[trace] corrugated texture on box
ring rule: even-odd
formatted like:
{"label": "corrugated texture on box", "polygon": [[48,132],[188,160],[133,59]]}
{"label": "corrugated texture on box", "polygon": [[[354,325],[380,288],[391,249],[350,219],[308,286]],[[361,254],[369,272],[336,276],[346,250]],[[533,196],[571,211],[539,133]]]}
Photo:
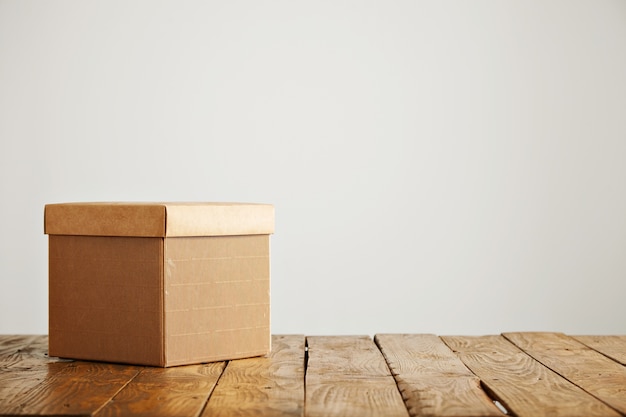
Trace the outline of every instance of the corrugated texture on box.
{"label": "corrugated texture on box", "polygon": [[49,236],[49,355],[62,357],[159,366],[170,366],[264,355],[270,351],[270,235],[274,228],[274,211],[271,205],[223,203],[72,203],[47,205],[45,209],[45,231]]}

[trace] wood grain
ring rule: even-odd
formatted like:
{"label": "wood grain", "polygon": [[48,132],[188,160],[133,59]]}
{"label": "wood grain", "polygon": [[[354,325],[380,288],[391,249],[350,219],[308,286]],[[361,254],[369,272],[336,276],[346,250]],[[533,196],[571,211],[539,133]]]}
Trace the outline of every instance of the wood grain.
{"label": "wood grain", "polygon": [[548,333],[528,332],[526,333],[503,333],[506,338],[535,359],[552,370],[601,400],[623,414],[626,414],[626,367],[618,363],[572,338],[560,333]]}
{"label": "wood grain", "polygon": [[20,336],[0,335],[0,415],[15,415],[176,416],[188,415],[201,417],[262,415],[281,416],[431,416],[495,416],[488,397],[497,399],[516,417],[568,416],[605,417],[626,416],[622,405],[626,395],[626,367],[620,360],[626,353],[625,336],[568,336],[558,333],[505,333],[501,336],[492,336],[376,335],[375,343],[369,337],[349,336],[273,336],[273,353],[267,357],[171,368],[156,368],[58,359],[47,355],[48,341],[46,336]]}
{"label": "wood grain", "polygon": [[481,379],[483,384],[510,412],[518,417],[557,417],[561,416],[576,417],[603,417],[620,416],[617,412],[592,396],[539,363],[501,336],[443,336],[443,340],[459,357],[468,368]]}
{"label": "wood grain", "polygon": [[0,360],[2,360],[7,356],[9,356],[16,352],[18,352],[26,347],[35,341],[41,338],[45,338],[47,336],[29,335],[7,335],[0,338]]}
{"label": "wood grain", "polygon": [[610,358],[626,366],[626,335],[616,335],[614,336],[574,336],[575,339],[584,344]]}
{"label": "wood grain", "polygon": [[92,415],[108,401],[138,373],[138,368],[121,365],[81,362],[54,362],[25,369],[14,370],[3,376],[0,384],[0,414],[7,415]]}
{"label": "wood grain", "polygon": [[90,415],[104,404],[129,380],[137,373],[139,369],[126,366],[95,363],[75,362],[47,356],[48,341],[47,336],[17,336],[13,337],[2,337],[0,347],[0,415],[7,415]]}
{"label": "wood grain", "polygon": [[304,335],[290,335],[280,336],[274,335],[272,339],[272,353],[266,357],[244,359],[229,362],[202,415],[204,417],[249,416],[302,416],[304,409],[305,340]]}
{"label": "wood grain", "polygon": [[480,381],[437,336],[426,334],[401,334],[391,335],[383,334],[375,336],[375,341],[382,352],[392,372],[411,416],[447,416],[452,417],[497,416],[503,415],[480,387]]}
{"label": "wood grain", "polygon": [[308,352],[308,361],[306,379],[305,415],[310,417],[323,416],[408,416],[407,410],[393,378],[380,352],[368,336],[318,336],[307,338]]}
{"label": "wood grain", "polygon": [[17,335],[0,337],[0,415],[20,414],[23,408],[28,409],[28,405],[22,399],[36,388],[47,375],[47,364],[59,361],[55,358],[47,358],[47,336]]}
{"label": "wood grain", "polygon": [[205,364],[184,366],[169,368],[156,368],[146,367],[97,413],[96,417],[111,416],[178,416],[182,417],[199,415],[222,372],[225,366],[225,361]]}
{"label": "wood grain", "polygon": [[17,369],[29,369],[35,366],[40,366],[46,363],[59,361],[59,358],[48,358],[47,352],[48,340],[48,336],[38,335],[18,335],[14,336],[2,336],[0,339],[0,370]]}

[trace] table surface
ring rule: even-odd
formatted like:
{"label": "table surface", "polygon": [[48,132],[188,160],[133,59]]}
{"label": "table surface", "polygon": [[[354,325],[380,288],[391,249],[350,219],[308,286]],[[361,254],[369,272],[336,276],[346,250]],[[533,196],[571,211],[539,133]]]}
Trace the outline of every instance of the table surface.
{"label": "table surface", "polygon": [[476,416],[585,416],[626,416],[626,336],[568,336],[561,333],[524,332],[485,336],[440,336],[425,334],[379,334],[373,338],[366,336],[328,336],[274,335],[272,354],[265,357],[169,368],[159,368],[67,360],[47,357],[47,336],[0,335],[0,415],[183,416]]}

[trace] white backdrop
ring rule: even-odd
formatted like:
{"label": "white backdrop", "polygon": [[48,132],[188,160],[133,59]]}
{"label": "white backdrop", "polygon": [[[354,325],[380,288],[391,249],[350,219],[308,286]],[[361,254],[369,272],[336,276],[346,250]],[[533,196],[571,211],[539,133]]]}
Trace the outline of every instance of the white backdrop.
{"label": "white backdrop", "polygon": [[43,207],[45,203],[72,201],[240,201],[274,203],[277,225],[272,241],[272,332],[277,333],[338,334],[373,334],[379,332],[431,332],[439,334],[481,334],[523,330],[553,330],[577,334],[626,333],[626,1],[420,1],[292,1],[58,1],[0,0],[0,333],[47,333],[47,238],[43,234]]}

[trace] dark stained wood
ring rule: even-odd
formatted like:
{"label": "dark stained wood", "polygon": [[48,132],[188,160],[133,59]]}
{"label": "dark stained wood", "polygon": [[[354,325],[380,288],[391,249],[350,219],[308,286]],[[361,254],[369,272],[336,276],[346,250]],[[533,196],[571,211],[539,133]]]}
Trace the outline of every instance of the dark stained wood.
{"label": "dark stained wood", "polygon": [[123,416],[143,416],[148,417],[171,416],[197,416],[202,410],[217,381],[221,375],[225,366],[225,362],[167,368],[158,368],[146,367],[97,413],[96,417]]}
{"label": "dark stained wood", "polygon": [[25,414],[44,415],[64,414],[71,415],[88,415],[94,412],[113,396],[121,387],[137,373],[137,369],[128,366],[68,361],[47,356],[47,336],[18,336],[14,337],[2,337],[0,345],[0,415],[21,415]]}
{"label": "dark stained wood", "polygon": [[378,334],[374,339],[381,350],[393,374],[411,416],[442,416],[457,417],[502,416],[501,412],[481,388],[480,381],[459,359],[438,336],[426,334],[398,334],[394,335]]}
{"label": "dark stained wood", "polygon": [[475,337],[446,336],[441,337],[459,357],[467,367],[480,378],[486,388],[512,413],[518,417],[557,417],[561,416],[576,417],[601,417],[620,416],[617,412],[570,382],[545,367],[501,336],[481,336]]}
{"label": "dark stained wood", "polygon": [[613,336],[574,336],[575,339],[608,357],[626,366],[626,335],[617,335]]}
{"label": "dark stained wood", "polygon": [[0,336],[0,415],[20,414],[25,408],[27,410],[33,406],[21,400],[27,395],[35,390],[47,376],[48,364],[58,361],[54,358],[49,359],[46,354],[47,350],[47,336],[42,336],[15,335],[17,336]]}
{"label": "dark stained wood", "polygon": [[623,363],[626,350],[625,336],[567,336],[557,333],[508,333],[498,336],[377,335],[374,342],[369,336],[274,336],[271,356],[169,368],[159,368],[67,360],[47,356],[47,336],[0,336],[0,416],[39,415],[51,416],[74,415],[97,416],[265,416],[417,416],[440,417],[497,416],[489,399],[497,399],[516,417],[568,416],[607,417],[626,416],[623,406],[626,398],[626,367]]}
{"label": "dark stained wood", "polygon": [[28,369],[34,366],[38,366],[48,362],[58,362],[59,358],[47,358],[47,345],[48,337],[43,335],[17,335],[15,336],[0,336],[0,370],[9,369],[18,369],[16,368]]}
{"label": "dark stained wood", "polygon": [[298,417],[303,415],[304,409],[305,340],[304,335],[275,336],[272,339],[272,353],[267,357],[254,358],[230,361],[227,366],[202,415],[203,417],[250,416],[271,416],[275,417],[288,416]]}
{"label": "dark stained wood", "polygon": [[80,362],[58,362],[46,363],[41,366],[35,366],[29,369],[19,369],[15,371],[1,371],[0,376],[0,415],[91,415],[107,402],[137,374],[139,368],[112,364]]}
{"label": "dark stained wood", "polygon": [[626,367],[618,363],[572,338],[560,333],[549,333],[528,332],[524,333],[503,333],[506,338],[539,362],[601,400],[623,414],[626,414]]}
{"label": "dark stained wood", "polygon": [[393,417],[398,416],[407,417],[408,413],[398,389],[381,353],[370,338],[366,336],[318,336],[307,338],[308,352],[308,362],[305,382],[306,386],[305,415],[310,417],[325,416],[386,416]]}

